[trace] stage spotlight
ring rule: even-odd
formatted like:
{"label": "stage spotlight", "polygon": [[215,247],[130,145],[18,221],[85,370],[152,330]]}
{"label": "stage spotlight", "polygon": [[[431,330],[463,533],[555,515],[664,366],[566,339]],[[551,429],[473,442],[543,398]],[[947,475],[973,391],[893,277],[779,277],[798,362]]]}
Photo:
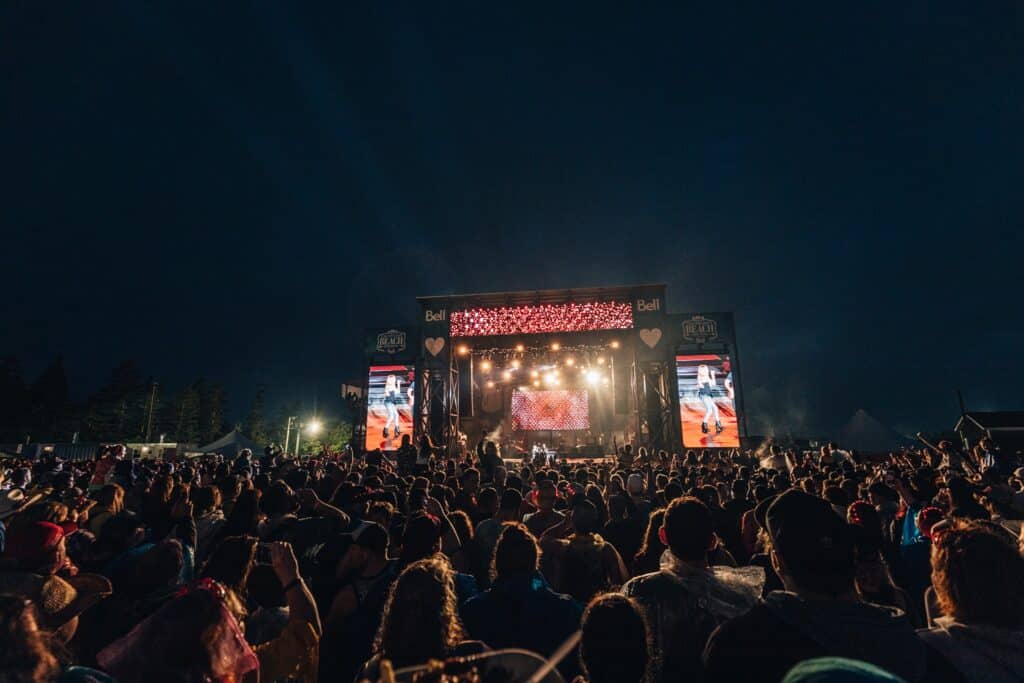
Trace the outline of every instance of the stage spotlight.
{"label": "stage spotlight", "polygon": [[561,346],[558,342],[553,342],[550,347],[552,351],[556,351],[560,350]]}
{"label": "stage spotlight", "polygon": [[613,349],[618,349],[620,345],[618,340],[614,340],[610,342],[610,347]]}
{"label": "stage spotlight", "polygon": [[517,359],[513,359],[511,363],[511,367],[516,370],[518,370],[521,366],[521,361]]}
{"label": "stage spotlight", "polygon": [[534,380],[533,382],[533,386],[535,387],[539,387],[540,385],[540,381],[538,380]]}
{"label": "stage spotlight", "polygon": [[490,372],[492,365],[490,361],[485,360],[480,363],[480,369],[484,372]]}
{"label": "stage spotlight", "polygon": [[533,370],[531,370],[531,377],[535,378],[539,377],[539,372],[535,369]]}
{"label": "stage spotlight", "polygon": [[600,365],[604,365],[606,361],[604,357],[600,355],[597,359],[597,364]]}
{"label": "stage spotlight", "polygon": [[511,379],[512,375],[512,374],[509,370],[505,370],[502,374],[503,380],[507,380]]}
{"label": "stage spotlight", "polygon": [[487,388],[492,388],[496,385],[495,384],[494,382],[489,380],[486,383]]}
{"label": "stage spotlight", "polygon": [[555,372],[551,372],[546,374],[544,378],[545,383],[550,385],[555,383],[557,379]]}
{"label": "stage spotlight", "polygon": [[518,344],[515,346],[515,350],[520,353],[522,353],[523,352],[525,348],[523,344]]}
{"label": "stage spotlight", "polygon": [[585,376],[587,383],[591,385],[596,385],[600,378],[600,374],[597,370],[586,370]]}
{"label": "stage spotlight", "polygon": [[609,384],[610,383],[608,378],[606,377],[605,376],[602,380],[602,384],[605,386],[608,386]]}
{"label": "stage spotlight", "polygon": [[466,355],[470,352],[468,346],[464,345],[459,345],[457,351],[459,355]]}
{"label": "stage spotlight", "polygon": [[574,358],[573,357],[570,357],[566,358],[565,363],[568,366],[573,366],[575,362]]}

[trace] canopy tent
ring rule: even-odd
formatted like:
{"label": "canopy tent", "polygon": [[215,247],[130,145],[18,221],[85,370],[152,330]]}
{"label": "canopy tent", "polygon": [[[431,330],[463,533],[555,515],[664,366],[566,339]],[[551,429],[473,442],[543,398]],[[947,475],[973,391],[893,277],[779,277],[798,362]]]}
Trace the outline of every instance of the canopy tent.
{"label": "canopy tent", "polygon": [[839,446],[846,449],[851,449],[867,453],[882,453],[904,447],[911,444],[913,440],[897,432],[872,416],[863,409],[859,409],[850,419],[841,430]]}
{"label": "canopy tent", "polygon": [[220,453],[226,456],[235,456],[243,449],[247,448],[251,450],[257,455],[261,455],[263,447],[259,444],[246,436],[236,429],[213,442],[198,449],[198,453]]}

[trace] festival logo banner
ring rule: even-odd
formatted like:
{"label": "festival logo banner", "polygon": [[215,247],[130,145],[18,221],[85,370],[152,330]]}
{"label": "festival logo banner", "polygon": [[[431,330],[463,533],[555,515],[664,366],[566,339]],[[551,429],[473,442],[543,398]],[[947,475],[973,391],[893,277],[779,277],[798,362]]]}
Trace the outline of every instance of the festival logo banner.
{"label": "festival logo banner", "polygon": [[419,337],[419,332],[418,328],[402,327],[392,327],[367,330],[365,345],[365,352],[367,359],[371,363],[413,362],[418,355]]}

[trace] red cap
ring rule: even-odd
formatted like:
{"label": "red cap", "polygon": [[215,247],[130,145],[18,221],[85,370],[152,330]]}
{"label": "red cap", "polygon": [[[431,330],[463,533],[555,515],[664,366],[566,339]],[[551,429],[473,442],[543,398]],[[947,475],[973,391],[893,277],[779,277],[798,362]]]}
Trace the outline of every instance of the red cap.
{"label": "red cap", "polygon": [[4,557],[21,561],[41,559],[43,555],[54,547],[65,536],[65,531],[58,525],[48,522],[37,522],[15,529],[7,538]]}

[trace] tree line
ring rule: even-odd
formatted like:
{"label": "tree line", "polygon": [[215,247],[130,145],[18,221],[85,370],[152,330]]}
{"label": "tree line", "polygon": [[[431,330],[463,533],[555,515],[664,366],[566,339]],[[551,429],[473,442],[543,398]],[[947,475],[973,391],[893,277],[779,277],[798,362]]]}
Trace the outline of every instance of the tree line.
{"label": "tree line", "polygon": [[[236,428],[258,443],[285,443],[288,416],[302,416],[302,405],[297,402],[282,404],[269,420],[266,414],[265,387],[257,386],[241,424],[228,419],[228,399],[223,384],[200,377],[183,386],[175,387],[142,373],[134,361],[124,359],[113,368],[107,381],[97,390],[81,400],[73,400],[63,358],[57,355],[33,381],[26,380],[19,361],[14,355],[0,359],[0,443],[35,442],[67,442],[76,437],[84,443],[163,441],[206,445]],[[325,429],[317,438],[303,437],[302,452],[316,452],[322,444],[335,449],[342,447],[352,435],[352,412],[342,406],[342,419],[324,420]]]}

